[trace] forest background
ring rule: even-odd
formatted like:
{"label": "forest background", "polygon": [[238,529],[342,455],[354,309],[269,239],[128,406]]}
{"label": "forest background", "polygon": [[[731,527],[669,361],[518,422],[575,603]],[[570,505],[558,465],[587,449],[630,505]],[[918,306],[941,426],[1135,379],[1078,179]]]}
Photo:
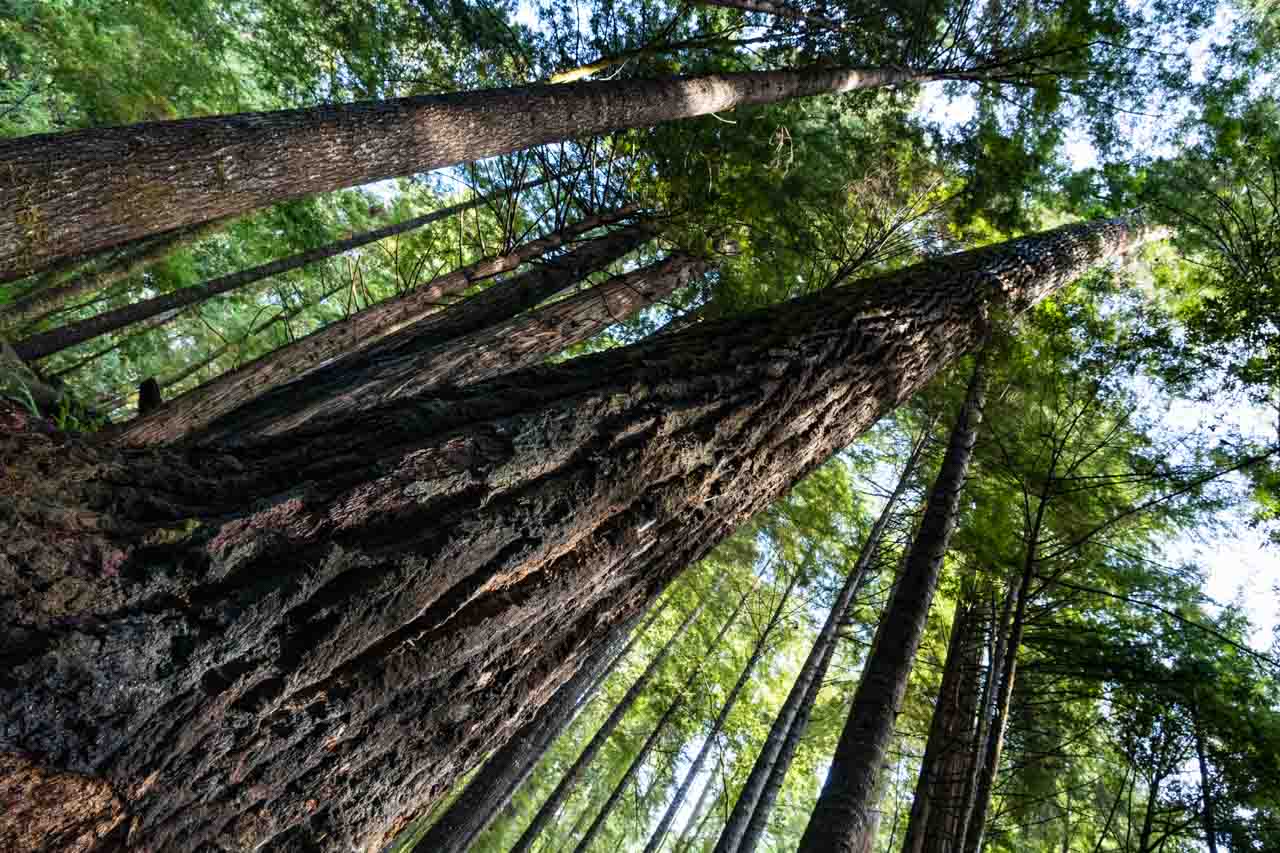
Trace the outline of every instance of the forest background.
{"label": "forest background", "polygon": [[[1099,269],[1015,323],[997,322],[989,348],[989,398],[956,530],[887,758],[873,850],[902,850],[927,789],[920,771],[961,614],[983,611],[993,638],[1027,553],[1038,556],[1009,704],[1004,745],[985,823],[986,850],[1280,850],[1280,527],[1280,373],[1280,104],[1275,97],[1280,11],[1265,3],[1164,2],[983,4],[934,0],[908,4],[575,2],[524,4],[423,0],[5,0],[0,25],[0,136],[13,137],[176,118],[603,77],[622,79],[837,63],[943,68],[937,80],[774,104],[560,143],[438,171],[298,200],[0,286],[0,334],[33,370],[3,390],[69,431],[112,432],[134,417],[324,330],[429,289],[444,276],[548,237],[550,250],[502,269],[513,278],[600,235],[616,209],[643,210],[656,236],[613,251],[565,289],[515,311],[518,319],[621,277],[644,298],[606,305],[592,333],[534,357],[561,361],[728,317],[1073,221],[1131,213],[1170,230],[1137,257]],[[792,850],[800,843],[970,373],[968,363],[946,373],[675,581],[521,786],[470,843],[474,850],[636,849],[715,850],[753,763],[874,522],[886,508],[887,533],[872,551],[758,849]],[[595,731],[622,702],[627,713],[535,839],[521,837]],[[505,279],[473,274],[433,303],[443,316]],[[78,325],[213,282],[225,289],[90,327]],[[393,844],[412,850],[450,808],[446,798],[405,827]],[[345,242],[417,217],[435,221],[353,247]],[[258,267],[325,247],[326,256],[278,273]],[[464,356],[494,344],[483,332],[537,334],[487,323]],[[976,656],[974,682],[996,680],[991,651]],[[923,460],[890,495],[917,440]]]}

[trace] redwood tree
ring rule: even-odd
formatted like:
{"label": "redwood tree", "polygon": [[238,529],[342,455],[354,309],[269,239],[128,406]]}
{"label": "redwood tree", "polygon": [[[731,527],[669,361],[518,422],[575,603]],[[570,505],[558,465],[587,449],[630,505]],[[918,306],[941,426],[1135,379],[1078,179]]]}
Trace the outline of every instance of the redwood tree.
{"label": "redwood tree", "polygon": [[[73,795],[43,797],[21,825],[47,838],[94,817],[80,850],[109,833],[128,834],[137,850],[191,850],[218,842],[252,849],[375,849],[520,728],[595,651],[613,626],[639,613],[675,575],[980,341],[992,304],[1015,315],[1090,267],[1135,245],[1142,231],[1122,219],[1076,225],[920,264],[873,280],[554,366],[526,369],[462,389],[441,390],[300,427],[278,438],[182,450],[112,448],[57,432],[16,406],[2,410],[0,511],[8,529],[0,550],[0,611],[4,628],[0,744],[32,786]],[[16,830],[6,812],[0,831]]]}

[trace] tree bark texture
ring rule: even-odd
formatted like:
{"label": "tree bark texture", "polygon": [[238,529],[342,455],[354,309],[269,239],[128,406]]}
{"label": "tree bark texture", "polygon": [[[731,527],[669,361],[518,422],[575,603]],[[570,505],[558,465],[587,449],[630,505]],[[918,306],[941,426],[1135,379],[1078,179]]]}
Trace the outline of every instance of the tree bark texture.
{"label": "tree bark texture", "polygon": [[[483,197],[448,207],[414,218],[310,249],[251,268],[222,276],[202,283],[163,294],[20,340],[13,346],[25,360],[40,359],[89,340],[178,309],[201,303],[216,296],[244,288],[264,280],[424,226],[486,203],[490,199]],[[430,309],[442,294],[431,295],[437,288],[428,286],[390,304],[400,313],[417,316]],[[513,260],[514,254],[481,262],[478,269],[466,268],[471,277],[464,276],[462,289],[474,281],[513,268],[524,260]],[[543,252],[560,244],[554,242],[549,246],[534,242]],[[602,222],[614,221],[607,214]]]}
{"label": "tree bark texture", "polygon": [[161,445],[174,443],[208,426],[214,420],[281,385],[297,380],[343,356],[352,355],[399,331],[409,328],[441,312],[440,300],[465,291],[481,281],[516,268],[564,246],[570,240],[603,225],[619,221],[635,213],[633,205],[605,214],[588,217],[547,236],[521,245],[505,255],[488,258],[439,277],[405,295],[374,304],[184,394],[150,416],[124,424],[115,435],[121,444]]}
{"label": "tree bark texture", "polygon": [[553,698],[503,746],[488,759],[462,792],[415,845],[414,850],[420,853],[465,853],[471,845],[488,827],[531,773],[551,745],[567,727],[583,706],[597,680],[605,678],[622,656],[617,651],[636,620],[631,620],[626,624],[615,627],[609,642],[600,646],[577,672],[559,688]]}
{"label": "tree bark texture", "polygon": [[[349,413],[398,398],[406,398],[434,384],[433,379],[459,364],[452,347],[456,345],[472,356],[477,370],[495,366],[492,361],[475,358],[474,346],[487,342],[486,331],[511,321],[545,301],[555,297],[649,241],[655,233],[650,223],[640,223],[591,240],[526,272],[498,282],[478,294],[389,335],[373,345],[276,388],[212,422],[193,439],[204,443],[234,438],[282,434],[309,421]],[[518,342],[507,342],[513,353],[522,350]]]}
{"label": "tree bark texture", "polygon": [[0,515],[8,529],[0,541],[0,752],[39,755],[46,767],[106,781],[124,805],[139,850],[194,850],[203,846],[376,850],[531,718],[607,637],[609,627],[643,610],[673,577],[980,341],[988,304],[1016,314],[1093,265],[1135,243],[1141,232],[1118,219],[1072,226],[899,270],[857,290],[837,289],[653,340],[308,425],[284,437],[213,448],[122,449],[59,433],[14,406],[0,411]]}
{"label": "tree bark texture", "polygon": [[881,621],[880,636],[867,661],[853,699],[851,711],[834,754],[829,773],[799,847],[800,853],[858,853],[868,846],[875,829],[872,817],[886,753],[927,619],[940,571],[959,512],[960,498],[982,416],[985,390],[983,355],[979,354],[961,411],[953,427],[942,463],[929,495],[919,529],[905,558],[903,570]]}
{"label": "tree bark texture", "polygon": [[782,620],[786,604],[800,576],[800,570],[793,573],[786,589],[762,630],[752,651],[738,678],[733,685],[700,748],[658,824],[651,834],[644,849],[644,853],[656,853],[661,847],[675,817],[710,753],[713,743],[723,728],[764,653],[768,642]]}
{"label": "tree bark texture", "polygon": [[976,676],[973,649],[976,614],[968,599],[958,605],[915,791],[903,843],[902,853],[957,853],[962,842],[958,832],[958,821],[963,800],[963,788],[970,757],[977,751],[974,728],[977,698],[975,694]]}
{"label": "tree bark texture", "polygon": [[627,713],[677,646],[683,639],[714,596],[714,593],[701,597],[697,606],[693,608],[623,696],[557,784],[511,849],[510,853],[522,853],[531,849],[537,838],[566,802],[578,780],[611,736]]}
{"label": "tree bark texture", "polygon": [[912,449],[893,491],[868,532],[854,564],[849,570],[844,583],[787,697],[774,720],[717,843],[714,853],[751,853],[762,838],[771,812],[805,728],[838,643],[838,634],[868,570],[879,550],[880,544],[898,503],[908,487],[928,439],[927,429]]}
{"label": "tree bark texture", "polygon": [[641,80],[590,81],[563,85],[547,84],[324,106],[306,109],[206,117],[24,137],[0,142],[0,274],[4,282],[37,272],[64,258],[308,195],[423,172],[573,138],[725,111],[741,106],[922,80],[919,73],[895,68],[806,68]]}

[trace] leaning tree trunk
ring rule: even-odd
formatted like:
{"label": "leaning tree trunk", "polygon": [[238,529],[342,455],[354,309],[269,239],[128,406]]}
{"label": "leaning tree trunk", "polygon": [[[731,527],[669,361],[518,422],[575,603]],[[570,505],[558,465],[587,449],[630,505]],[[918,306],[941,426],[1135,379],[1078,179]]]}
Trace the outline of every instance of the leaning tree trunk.
{"label": "leaning tree trunk", "polygon": [[123,425],[114,435],[118,443],[136,445],[161,445],[174,443],[208,426],[211,422],[281,385],[296,380],[342,356],[359,352],[394,334],[440,313],[440,300],[465,291],[477,283],[541,257],[598,227],[620,221],[634,214],[637,207],[629,205],[614,211],[588,217],[551,234],[516,247],[504,255],[491,257],[442,275],[402,296],[376,303],[191,391],[152,414]]}
{"label": "leaning tree trunk", "polygon": [[[438,359],[446,365],[456,364],[449,346],[465,336],[474,335],[483,340],[483,331],[509,320],[564,291],[652,239],[654,227],[648,222],[630,226],[583,244],[524,273],[496,283],[472,297],[383,338],[380,342],[274,389],[212,422],[208,427],[190,438],[205,443],[234,438],[279,435],[310,421],[345,415],[397,399],[410,398],[434,383],[421,378],[436,374],[432,363]],[[475,341],[460,343],[468,353]],[[477,358],[476,368],[484,369]]]}
{"label": "leaning tree trunk", "polygon": [[597,680],[605,678],[623,656],[616,650],[633,626],[632,621],[616,627],[610,641],[597,649],[592,656],[508,742],[488,759],[468,785],[416,844],[414,849],[426,853],[465,853],[490,824],[532,772],[547,750],[583,706]]}
{"label": "leaning tree trunk", "polygon": [[661,847],[678,811],[682,806],[690,788],[700,772],[710,752],[713,742],[723,728],[765,651],[767,643],[781,622],[785,607],[800,576],[798,568],[793,574],[787,587],[760,634],[751,654],[726,699],[709,732],[662,817],[650,836],[644,849],[644,853],[656,853]]}
{"label": "leaning tree trunk", "polygon": [[278,111],[176,120],[25,137],[0,143],[0,283],[38,272],[64,258],[304,196],[423,172],[568,139],[725,111],[735,107],[931,79],[929,74],[897,68],[808,68],[639,80],[619,80],[525,86]]}
{"label": "leaning tree trunk", "polygon": [[874,831],[873,812],[885,758],[926,622],[939,575],[959,511],[959,502],[981,419],[985,390],[984,355],[979,354],[962,408],[953,428],[938,476],[932,486],[921,523],[904,562],[904,566],[882,620],[880,634],[866,664],[854,696],[850,714],[834,754],[829,773],[798,849],[802,853],[858,853],[868,847]]}
{"label": "leaning tree trunk", "polygon": [[81,790],[74,800],[45,797],[23,825],[51,838],[96,793],[102,829],[127,826],[138,850],[191,850],[220,843],[252,849],[374,850],[439,798],[488,751],[501,746],[590,656],[612,626],[641,611],[672,578],[980,341],[989,304],[1015,315],[1090,267],[1136,243],[1140,231],[1118,219],[1072,226],[902,269],[855,290],[837,289],[637,344],[307,426],[282,437],[225,448],[124,450],[52,431],[17,407],[0,411],[1,510],[7,529],[0,555],[0,619],[6,676],[0,680],[0,752],[23,757],[38,780]]}
{"label": "leaning tree trunk", "polygon": [[108,287],[133,276],[208,235],[224,227],[224,221],[213,221],[204,224],[183,228],[144,242],[121,253],[119,257],[97,266],[68,281],[33,292],[0,311],[0,327],[19,329],[32,325],[51,314],[59,311],[77,297],[88,292]]}
{"label": "leaning tree trunk", "polygon": [[[219,295],[239,290],[267,279],[430,224],[490,201],[490,197],[481,197],[398,223],[365,232],[257,266],[166,293],[23,339],[14,344],[14,348],[24,360],[40,359],[89,340],[182,308],[198,304]],[[429,296],[434,290],[430,286],[413,293],[412,298],[394,303],[401,312],[420,312],[449,290]],[[467,282],[513,268],[511,255],[487,261],[494,269],[470,277]],[[534,257],[560,243],[555,241],[549,246],[540,246]],[[614,214],[608,214],[600,222],[612,221]]]}
{"label": "leaning tree trunk", "polygon": [[957,836],[957,822],[962,800],[967,760],[979,747],[974,741],[974,714],[976,703],[972,648],[976,610],[969,597],[970,593],[958,604],[942,675],[902,847],[903,853],[957,853],[962,840]]}
{"label": "leaning tree trunk", "polygon": [[543,803],[509,853],[524,853],[528,851],[549,822],[563,806],[583,772],[591,763],[653,678],[714,596],[714,592],[700,598],[697,606],[691,610],[684,620],[627,691],[560,780],[556,787]]}
{"label": "leaning tree trunk", "polygon": [[[651,731],[639,751],[629,764],[607,799],[574,849],[574,853],[585,853],[601,830],[632,780],[647,760],[658,739],[684,703],[684,699],[696,686],[701,676],[706,661],[714,659],[721,650],[725,638],[744,608],[750,595],[750,590],[741,597],[737,606],[708,646],[702,663],[692,668],[678,692]],[[795,571],[764,629],[758,638],[746,670],[734,690],[740,691],[756,661],[763,652],[767,640],[780,619],[785,606],[800,576],[800,571]]]}
{"label": "leaning tree trunk", "polygon": [[868,532],[854,565],[850,568],[844,583],[787,697],[775,718],[717,842],[714,853],[751,853],[762,837],[771,812],[815,703],[838,641],[838,633],[874,559],[897,504],[908,487],[928,439],[927,427],[912,449],[894,489]]}

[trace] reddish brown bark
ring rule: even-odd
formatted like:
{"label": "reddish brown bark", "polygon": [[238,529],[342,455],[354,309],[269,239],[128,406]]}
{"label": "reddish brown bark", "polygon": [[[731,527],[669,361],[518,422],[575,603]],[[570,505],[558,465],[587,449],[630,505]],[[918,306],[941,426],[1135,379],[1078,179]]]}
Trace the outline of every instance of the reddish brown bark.
{"label": "reddish brown bark", "polygon": [[876,826],[875,810],[884,761],[924,629],[942,564],[958,514],[959,502],[981,419],[985,392],[983,357],[980,353],[961,412],[954,425],[938,475],[930,491],[921,523],[912,543],[853,698],[852,707],[834,755],[828,776],[798,849],[803,853],[860,853],[872,843]]}
{"label": "reddish brown bark", "polygon": [[501,256],[492,257],[443,275],[403,296],[375,304],[182,395],[149,416],[122,425],[113,435],[118,443],[133,445],[169,445],[207,427],[210,423],[276,387],[299,378],[341,356],[354,354],[401,330],[439,312],[441,299],[466,291],[476,283],[511,270],[564,246],[567,241],[602,226],[616,222],[636,213],[633,205],[615,211],[588,217],[553,234],[526,243]]}
{"label": "reddish brown bark", "polygon": [[980,340],[989,303],[1016,314],[1092,265],[1132,245],[1138,233],[1123,221],[1075,226],[922,264],[868,282],[561,364],[519,371],[477,386],[409,399],[232,448],[118,450],[51,431],[15,407],[0,412],[0,511],[9,529],[0,544],[1,751],[39,755],[44,766],[105,781],[123,802],[140,850],[197,850],[201,845],[289,850],[375,850],[521,727],[592,654],[612,626],[639,613],[670,579]]}
{"label": "reddish brown bark", "polygon": [[[473,334],[483,341],[485,330],[504,323],[583,280],[590,273],[601,270],[650,240],[655,232],[649,223],[640,223],[591,240],[524,273],[499,282],[464,301],[388,335],[379,342],[283,385],[218,418],[193,438],[205,442],[253,436],[280,435],[310,421],[347,414],[397,399],[405,399],[433,383],[422,378],[440,375],[432,365],[439,358],[446,366],[457,364],[449,348],[457,344],[467,351],[474,342],[458,341]],[[511,351],[518,354],[522,348],[513,341]],[[485,360],[477,360],[477,368],[483,370]]]}
{"label": "reddish brown bark", "polygon": [[808,68],[644,80],[621,80],[539,85],[317,107],[308,109],[156,122],[0,141],[0,282],[35,273],[64,258],[298,197],[423,172],[558,141],[795,98],[924,80],[920,73],[894,68]]}

